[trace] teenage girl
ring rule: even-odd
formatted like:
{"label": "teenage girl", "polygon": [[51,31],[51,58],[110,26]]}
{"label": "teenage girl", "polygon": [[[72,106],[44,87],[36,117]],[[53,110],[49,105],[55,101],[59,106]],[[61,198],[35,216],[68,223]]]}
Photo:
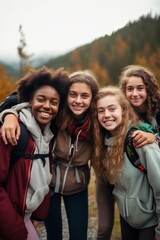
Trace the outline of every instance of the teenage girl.
{"label": "teenage girl", "polygon": [[[124,68],[121,74],[120,79],[120,88],[124,93],[134,109],[138,115],[140,119],[152,125],[156,134],[153,134],[142,131],[135,131],[132,136],[135,147],[141,147],[148,143],[152,143],[159,138],[159,128],[160,122],[159,105],[160,107],[159,100],[160,95],[159,92],[159,88],[157,82],[153,73],[147,69],[141,66],[137,65],[131,65]],[[98,235],[97,240],[108,240],[110,239],[114,221],[114,202],[112,192],[113,186],[97,178],[96,183],[96,194],[98,213]],[[159,123],[156,122],[159,120]]]}
{"label": "teenage girl", "polygon": [[[62,233],[61,199],[63,199],[67,215],[69,228],[70,240],[87,240],[88,218],[88,186],[90,178],[90,169],[89,162],[91,159],[93,149],[92,142],[93,138],[92,123],[91,121],[92,117],[92,110],[93,100],[98,91],[98,85],[97,81],[91,72],[87,71],[80,71],[74,73],[69,76],[69,81],[67,95],[67,100],[63,110],[60,114],[58,120],[58,131],[54,153],[53,173],[51,188],[51,203],[48,217],[45,223],[47,231],[47,239],[59,240],[63,238]],[[3,124],[3,134],[8,140],[8,136],[12,139],[15,132],[15,127],[12,128],[13,131],[7,131]],[[9,119],[11,115],[7,115],[5,118],[5,122]],[[13,115],[12,118],[16,118]]]}
{"label": "teenage girl", "polygon": [[142,66],[138,65],[129,65],[123,69],[120,78],[119,84],[121,89],[130,103],[137,114],[141,120],[150,124],[153,126],[156,135],[157,141],[159,137],[160,115],[160,92],[159,88],[158,83],[153,73],[148,69]]}
{"label": "teenage girl", "polygon": [[56,141],[56,146],[54,152],[53,174],[52,183],[53,194],[51,197],[51,204],[48,218],[45,223],[47,231],[47,240],[53,239],[58,240],[62,239],[62,227],[61,204],[61,199],[63,198],[68,220],[70,239],[73,240],[87,240],[88,216],[88,186],[90,178],[90,173],[89,160],[91,160],[92,148],[92,127],[91,123],[92,113],[92,107],[93,99],[98,90],[98,85],[94,76],[88,71],[73,72],[69,77],[70,81],[68,87],[67,102],[59,117],[58,128],[59,129]]}
{"label": "teenage girl", "polygon": [[147,174],[143,173],[133,165],[131,163],[124,152],[124,143],[127,131],[132,127],[139,124],[139,120],[133,111],[125,96],[121,93],[119,89],[115,87],[108,87],[100,90],[95,100],[95,112],[94,131],[95,135],[94,142],[94,155],[93,162],[94,168],[97,178],[110,183],[114,186],[113,194],[117,202],[120,215],[121,224],[122,240],[144,240],[160,239],[160,184],[159,186],[160,178],[160,150],[157,142],[140,147],[136,149],[140,157],[141,162],[147,170]]}
{"label": "teenage girl", "polygon": [[63,70],[51,71],[44,67],[37,70],[32,69],[23,77],[17,82],[17,91],[20,101],[25,102],[19,113],[19,122],[24,125],[21,138],[22,139],[28,136],[28,145],[26,146],[25,153],[21,153],[20,157],[13,165],[12,161],[12,152],[14,148],[11,144],[5,145],[0,137],[0,204],[0,239],[6,239],[15,240],[19,239],[24,240],[38,240],[39,238],[35,229],[37,222],[33,221],[34,219],[39,220],[44,220],[47,216],[49,208],[49,201],[50,197],[49,190],[49,186],[52,178],[51,171],[51,155],[49,154],[51,151],[51,141],[54,136],[50,128],[51,121],[57,116],[62,94],[68,78],[67,74]]}

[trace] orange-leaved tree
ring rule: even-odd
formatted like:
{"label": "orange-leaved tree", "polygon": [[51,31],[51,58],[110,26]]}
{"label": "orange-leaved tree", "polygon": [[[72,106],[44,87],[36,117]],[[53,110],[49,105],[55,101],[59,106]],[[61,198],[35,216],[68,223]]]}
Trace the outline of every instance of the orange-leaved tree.
{"label": "orange-leaved tree", "polygon": [[15,90],[15,82],[13,80],[9,79],[7,72],[1,64],[0,66],[0,102],[1,102],[10,94]]}

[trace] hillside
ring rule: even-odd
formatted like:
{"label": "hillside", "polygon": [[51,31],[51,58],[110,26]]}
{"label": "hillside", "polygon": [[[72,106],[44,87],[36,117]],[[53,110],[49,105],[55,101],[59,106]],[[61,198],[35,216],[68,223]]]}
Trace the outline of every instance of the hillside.
{"label": "hillside", "polygon": [[[64,67],[70,72],[75,71],[81,69],[89,69],[93,70],[99,81],[101,85],[114,84],[118,84],[118,77],[123,67],[129,64],[142,64],[142,65],[150,68],[154,72],[160,84],[160,69],[159,65],[160,53],[160,16],[151,17],[151,15],[146,15],[148,16],[143,16],[136,21],[130,22],[124,27],[112,33],[110,36],[106,35],[97,39],[90,43],[79,47],[72,51],[64,55],[57,57],[50,57],[50,60],[47,60],[47,56],[45,56],[39,60],[36,60],[36,68],[41,66],[42,64],[52,68]],[[14,76],[18,78],[18,74],[13,67],[13,64],[8,64],[0,63],[8,72],[10,77]]]}
{"label": "hillside", "polygon": [[141,64],[145,66],[150,68],[155,74],[160,83],[160,70],[159,66],[160,52],[160,15],[153,18],[149,15],[146,16],[142,16],[138,21],[130,22],[124,27],[113,33],[109,37],[108,35],[99,38],[88,44],[75,49],[75,50],[64,55],[54,59],[50,59],[45,65],[49,67],[55,68],[63,66],[71,72],[76,70],[83,69],[89,69],[93,70],[102,85],[105,85],[110,83],[117,84],[119,75],[123,67],[129,64]]}

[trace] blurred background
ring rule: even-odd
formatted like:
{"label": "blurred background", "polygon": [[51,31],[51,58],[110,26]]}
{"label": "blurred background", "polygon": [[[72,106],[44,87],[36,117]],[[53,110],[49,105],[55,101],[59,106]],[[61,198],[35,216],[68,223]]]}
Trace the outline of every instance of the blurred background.
{"label": "blurred background", "polygon": [[[117,85],[119,80],[119,75],[123,67],[129,64],[140,64],[152,70],[160,85],[160,0],[117,0],[57,0],[0,0],[0,102],[2,102],[9,94],[15,90],[16,82],[29,68],[38,68],[44,65],[50,68],[54,68],[63,67],[70,72],[82,69],[92,69],[102,87],[109,84]],[[89,191],[89,209],[90,213],[89,230],[96,235],[97,223],[97,216],[94,192],[94,176],[92,176]],[[120,233],[118,212],[116,209],[115,216],[115,226],[113,232],[113,239],[120,239]],[[40,227],[40,233],[45,229]]]}
{"label": "blurred background", "polygon": [[0,102],[15,89],[15,82],[31,67],[38,68],[45,65],[51,68],[65,67],[70,72],[81,69],[92,69],[101,85],[117,84],[119,75],[123,67],[129,64],[141,64],[151,69],[155,74],[160,83],[160,0],[139,0],[138,2],[133,0],[98,0],[83,0],[79,1],[75,0],[26,0],[0,0],[0,27],[1,31],[0,44]]}

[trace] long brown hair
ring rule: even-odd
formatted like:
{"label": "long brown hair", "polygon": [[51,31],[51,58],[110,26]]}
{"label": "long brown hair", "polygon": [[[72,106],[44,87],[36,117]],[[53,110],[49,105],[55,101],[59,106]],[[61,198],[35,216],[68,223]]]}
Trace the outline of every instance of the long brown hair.
{"label": "long brown hair", "polygon": [[[97,177],[104,179],[108,181],[113,184],[115,183],[116,175],[121,169],[123,161],[124,147],[124,142],[127,130],[130,127],[138,124],[139,120],[137,116],[134,112],[130,104],[124,95],[118,87],[109,86],[108,87],[100,89],[95,99],[94,104],[94,117],[93,121],[94,131],[94,144],[93,163],[93,167]],[[105,97],[110,95],[115,97],[118,101],[122,109],[123,118],[121,124],[117,128],[116,135],[114,140],[111,146],[107,150],[104,144],[104,139],[109,132],[100,126],[98,121],[97,104],[98,100]]]}
{"label": "long brown hair", "polygon": [[146,110],[148,121],[150,121],[152,117],[156,115],[156,113],[160,111],[160,92],[157,80],[156,79],[154,74],[148,69],[140,65],[127,65],[122,71],[120,77],[119,85],[124,94],[126,95],[126,85],[128,80],[133,76],[142,78],[143,81],[146,87],[147,95],[147,97],[146,102],[147,106]]}
{"label": "long brown hair", "polygon": [[[85,71],[77,71],[69,75],[69,83],[67,87],[67,94],[72,84],[77,83],[86,83],[90,88],[92,93],[92,97],[91,104],[89,108],[86,113],[86,115],[90,118],[92,118],[93,112],[93,100],[98,91],[99,88],[97,79],[96,78],[92,72],[88,70],[83,70]],[[59,128],[63,130],[73,121],[73,117],[74,118],[72,113],[68,107],[67,102],[66,102],[64,107],[61,112],[59,116],[58,125]],[[89,125],[89,129],[91,130],[91,125]]]}

